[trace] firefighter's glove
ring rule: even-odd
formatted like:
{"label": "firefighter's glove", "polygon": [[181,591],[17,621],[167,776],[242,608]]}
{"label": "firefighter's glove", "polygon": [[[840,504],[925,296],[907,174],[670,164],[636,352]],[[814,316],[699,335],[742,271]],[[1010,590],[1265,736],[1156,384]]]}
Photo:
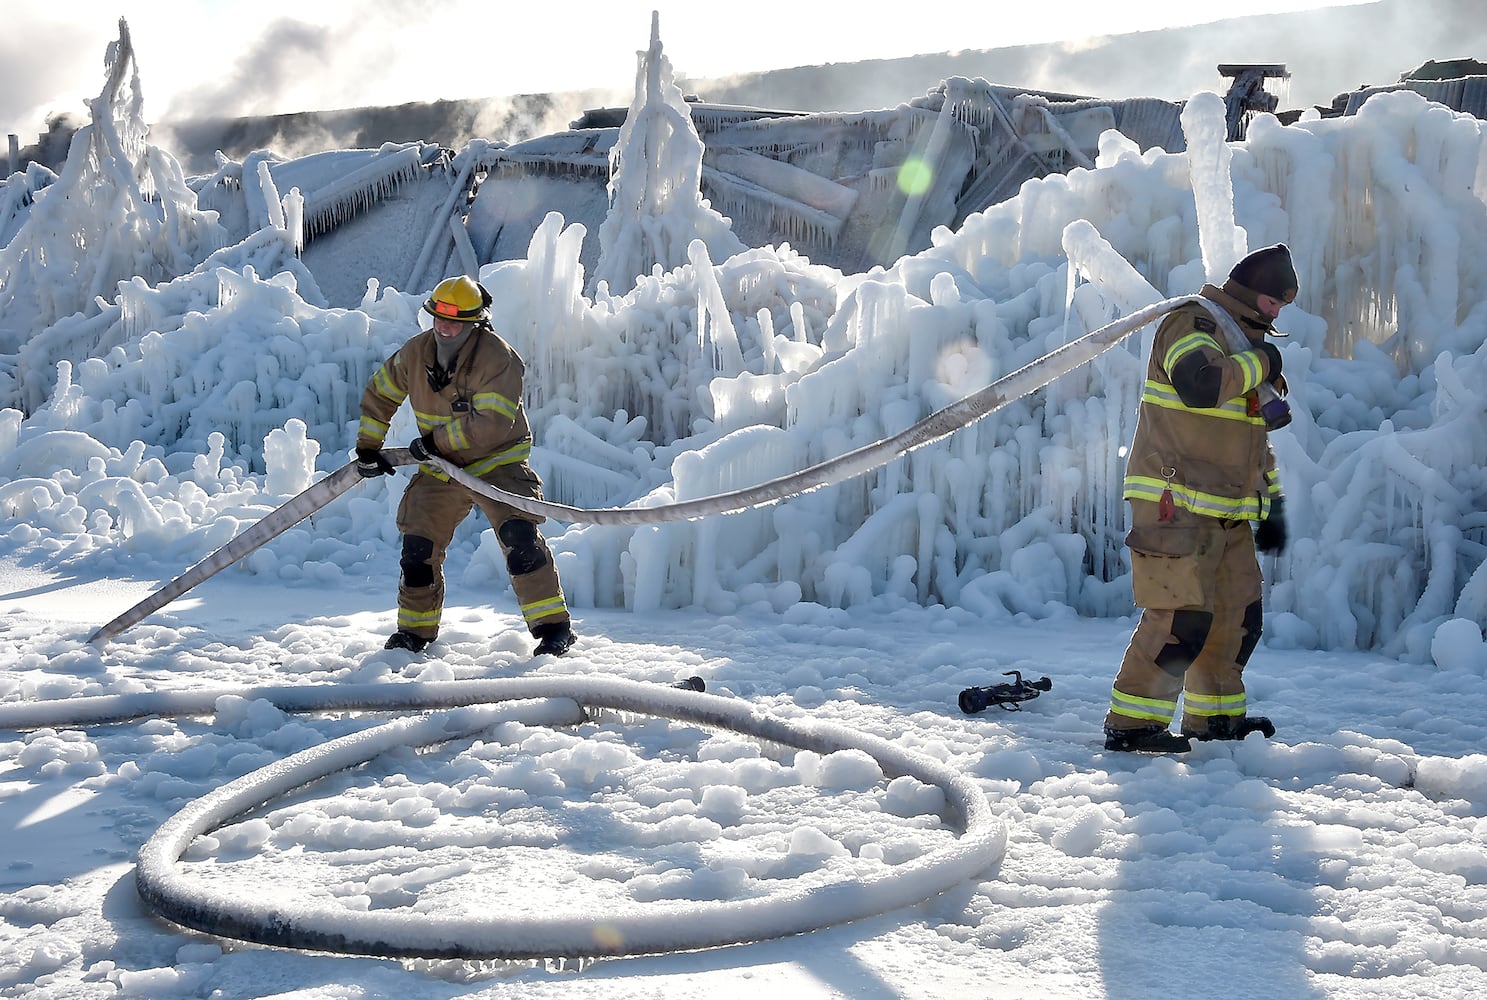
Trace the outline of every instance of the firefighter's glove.
{"label": "firefighter's glove", "polygon": [[1284,386],[1285,383],[1281,375],[1282,369],[1282,355],[1278,348],[1268,341],[1261,341],[1257,348],[1266,356],[1268,364],[1268,373],[1266,381],[1278,387]]}
{"label": "firefighter's glove", "polygon": [[408,449],[413,458],[422,463],[428,462],[431,458],[440,455],[433,442],[433,435],[430,433],[414,439],[410,442]]}
{"label": "firefighter's glove", "polygon": [[1283,553],[1287,542],[1287,532],[1284,517],[1284,498],[1278,496],[1271,499],[1270,511],[1267,517],[1259,522],[1255,534],[1256,549],[1262,553],[1279,555]]}
{"label": "firefighter's glove", "polygon": [[356,469],[361,478],[376,478],[383,475],[394,474],[395,468],[377,448],[356,448]]}

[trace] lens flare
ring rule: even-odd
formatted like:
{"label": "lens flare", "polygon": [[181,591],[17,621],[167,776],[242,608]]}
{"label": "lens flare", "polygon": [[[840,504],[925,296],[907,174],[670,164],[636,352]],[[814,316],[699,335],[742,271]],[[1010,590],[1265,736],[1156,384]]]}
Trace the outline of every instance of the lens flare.
{"label": "lens flare", "polygon": [[897,176],[897,182],[900,189],[905,195],[912,196],[922,195],[928,191],[933,181],[933,170],[929,163],[918,157],[910,157],[900,166]]}
{"label": "lens flare", "polygon": [[610,953],[617,952],[623,945],[624,939],[619,929],[611,925],[600,923],[593,928],[593,937],[594,943],[600,953]]}

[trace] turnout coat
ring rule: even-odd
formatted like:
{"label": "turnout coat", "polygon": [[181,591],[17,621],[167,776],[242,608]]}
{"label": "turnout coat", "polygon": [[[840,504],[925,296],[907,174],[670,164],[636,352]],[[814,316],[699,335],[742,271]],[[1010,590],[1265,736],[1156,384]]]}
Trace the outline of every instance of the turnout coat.
{"label": "turnout coat", "polygon": [[[1202,304],[1189,303],[1171,311],[1159,325],[1148,361],[1135,435],[1129,455],[1123,499],[1159,503],[1168,489],[1173,505],[1201,516],[1227,521],[1264,519],[1281,488],[1256,390],[1268,373],[1265,356],[1259,348],[1232,353],[1212,316]],[[1186,368],[1201,373],[1213,405],[1189,407],[1174,388],[1173,369],[1196,353],[1203,364]],[[1265,317],[1210,283],[1199,292],[1240,320],[1247,318],[1268,327]],[[1251,338],[1257,345],[1263,334],[1257,330]]]}
{"label": "turnout coat", "polygon": [[[411,338],[379,368],[365,388],[361,400],[361,417],[356,444],[357,448],[382,448],[393,414],[406,399],[412,408],[420,435],[429,435],[436,452],[476,478],[489,478],[491,473],[506,466],[525,466],[531,454],[532,436],[522,402],[525,364],[515,350],[487,326],[478,326],[455,358],[453,370],[446,371],[438,364],[435,335],[431,329]],[[443,473],[425,464],[420,470],[439,479],[448,479]],[[540,485],[534,473],[527,473],[535,484],[530,496],[540,496]]]}

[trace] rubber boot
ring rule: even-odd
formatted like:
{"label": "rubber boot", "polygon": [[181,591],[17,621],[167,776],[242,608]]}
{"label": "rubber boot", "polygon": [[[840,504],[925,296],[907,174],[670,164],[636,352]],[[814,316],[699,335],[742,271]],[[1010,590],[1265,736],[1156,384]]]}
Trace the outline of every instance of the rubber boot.
{"label": "rubber boot", "polygon": [[1168,729],[1160,727],[1119,730],[1115,729],[1105,729],[1105,750],[1125,752],[1170,753],[1187,753],[1191,748],[1189,737],[1172,733]]}
{"label": "rubber boot", "polygon": [[384,649],[403,649],[415,652],[422,652],[432,640],[414,634],[405,630],[400,629],[389,636],[384,645]]}
{"label": "rubber boot", "polygon": [[1273,738],[1276,731],[1275,726],[1266,716],[1215,716],[1209,720],[1209,730],[1205,733],[1184,734],[1199,741],[1221,740],[1242,740],[1251,732],[1260,732],[1265,739]]}
{"label": "rubber boot", "polygon": [[533,655],[537,656],[546,655],[563,656],[577,639],[568,622],[562,622],[539,625],[532,632],[539,641]]}

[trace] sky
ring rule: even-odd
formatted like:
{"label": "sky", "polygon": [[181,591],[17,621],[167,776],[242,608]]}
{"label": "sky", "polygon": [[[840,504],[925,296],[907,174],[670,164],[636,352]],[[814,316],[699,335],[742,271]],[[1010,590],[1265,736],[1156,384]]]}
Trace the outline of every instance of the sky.
{"label": "sky", "polygon": [[[867,17],[861,5],[764,0],[750,4],[750,16],[721,20],[712,9],[689,2],[568,2],[559,18],[532,14],[532,5],[505,5],[472,0],[333,0],[312,4],[199,0],[169,5],[131,0],[82,0],[69,5],[18,4],[6,12],[7,29],[0,41],[0,128],[17,133],[25,146],[54,110],[83,114],[85,100],[95,92],[99,54],[117,34],[117,19],[126,18],[146,77],[145,98],[150,121],[213,116],[229,117],[548,92],[596,90],[626,97],[632,88],[638,51],[648,42],[651,12],[656,11],[678,75],[700,79],[768,69],[969,49],[988,49],[1213,21],[1237,15],[1232,4],[1155,1],[1138,4],[1069,0],[1050,17],[1034,4],[937,3],[934,17],[883,2]],[[1244,6],[1244,15],[1310,9],[1343,4],[1257,0]]]}
{"label": "sky", "polygon": [[[128,188],[163,156],[76,164],[37,198],[6,200],[29,219],[0,254],[8,323],[24,294],[62,312],[11,352],[0,394],[0,990],[16,998],[695,998],[1127,1000],[1215,982],[1234,1000],[1463,1000],[1487,993],[1487,492],[1487,253],[1485,125],[1402,92],[1373,99],[1360,115],[1282,127],[1262,118],[1243,143],[1224,145],[1219,99],[1189,102],[1187,154],[1147,154],[1107,133],[1094,168],[1038,180],[867,281],[771,246],[734,253],[720,216],[678,183],[701,161],[700,139],[680,129],[637,170],[614,177],[616,205],[665,190],[666,215],[617,212],[603,240],[608,274],[640,274],[630,295],[585,292],[575,228],[552,216],[523,258],[484,265],[497,325],[528,360],[528,403],[549,498],[650,511],[655,523],[615,527],[555,518],[545,523],[580,635],[568,656],[534,658],[490,530],[471,518],[451,545],[447,610],[438,642],[419,655],[381,648],[393,625],[399,544],[392,518],[408,474],[363,482],[242,561],[102,644],[91,633],[349,458],[358,392],[375,366],[416,328],[425,289],[381,289],[355,309],[327,307],[283,217],[218,252],[193,193],[159,171],[153,200]],[[1266,561],[1266,632],[1245,673],[1251,710],[1276,722],[1275,739],[1199,744],[1185,757],[1105,752],[1100,731],[1118,658],[1135,622],[1127,574],[1095,580],[1085,566],[1120,550],[1119,462],[1145,372],[1139,334],[1056,382],[858,479],[725,517],[666,521],[667,503],[748,485],[869,443],[1162,296],[1189,293],[1239,240],[1262,245],[1290,238],[1303,291],[1280,317],[1294,423],[1272,435],[1292,520],[1288,551]],[[959,692],[1008,680],[1009,670],[1050,685],[1019,711],[962,712]],[[349,933],[365,956],[245,944],[264,927]],[[343,151],[302,164],[299,183],[364,174],[366,152]],[[432,932],[483,960],[379,958]],[[363,246],[410,238],[402,217],[369,213],[352,230]],[[107,266],[165,260],[185,274],[112,281]],[[673,253],[637,269],[641,230]],[[684,102],[675,90],[642,111],[674,122]],[[188,929],[155,916],[141,891],[199,925]],[[555,943],[582,960],[529,959]],[[415,434],[405,410],[389,439]],[[669,687],[696,675],[704,694]]]}

